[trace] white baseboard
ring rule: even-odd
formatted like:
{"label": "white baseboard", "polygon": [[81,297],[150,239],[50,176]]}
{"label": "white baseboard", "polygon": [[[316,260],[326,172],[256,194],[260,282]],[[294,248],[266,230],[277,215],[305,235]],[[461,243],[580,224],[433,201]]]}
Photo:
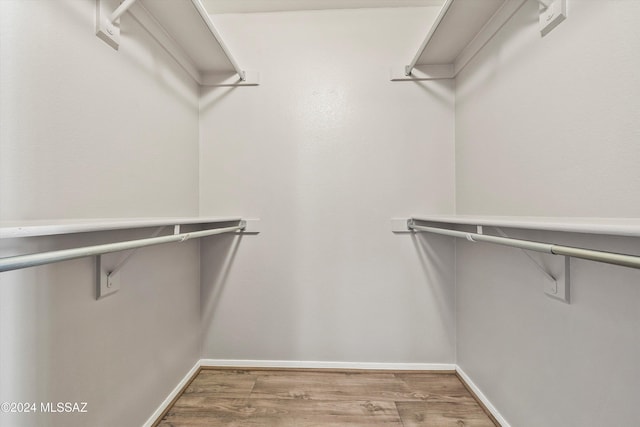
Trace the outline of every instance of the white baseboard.
{"label": "white baseboard", "polygon": [[484,405],[495,418],[499,423],[503,427],[511,427],[510,425],[498,411],[489,400],[482,392],[478,387],[462,369],[458,366],[456,366],[456,371],[465,382],[472,390],[476,396]]}
{"label": "white baseboard", "polygon": [[200,361],[197,361],[195,365],[191,368],[183,378],[169,394],[152,415],[148,419],[143,425],[143,427],[151,427],[169,406],[172,402],[174,398],[176,398],[188,382],[195,374],[200,368]]}
{"label": "white baseboard", "polygon": [[224,359],[201,359],[199,364],[203,367],[225,367],[254,368],[290,368],[313,369],[338,369],[361,370],[398,370],[437,371],[456,371],[456,364],[410,363],[386,363],[364,362],[338,362],[316,361],[294,361],[272,360],[246,360]]}

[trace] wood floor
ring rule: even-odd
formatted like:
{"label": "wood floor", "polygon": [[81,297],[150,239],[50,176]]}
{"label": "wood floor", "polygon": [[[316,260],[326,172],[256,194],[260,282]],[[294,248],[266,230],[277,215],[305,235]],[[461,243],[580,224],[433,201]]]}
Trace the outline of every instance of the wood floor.
{"label": "wood floor", "polygon": [[446,373],[342,372],[275,370],[202,369],[156,425],[165,427],[174,426],[261,426],[302,427],[317,426],[410,427],[419,426],[442,427],[493,427],[497,426],[468,391],[455,374]]}

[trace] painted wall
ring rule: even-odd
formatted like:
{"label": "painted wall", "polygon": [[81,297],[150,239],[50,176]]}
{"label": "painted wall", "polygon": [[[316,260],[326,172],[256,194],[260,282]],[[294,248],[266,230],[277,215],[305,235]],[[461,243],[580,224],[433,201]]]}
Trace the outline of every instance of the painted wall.
{"label": "painted wall", "polygon": [[[123,18],[123,43],[117,52],[95,36],[95,2],[91,0],[38,1],[1,0],[0,11],[0,220],[198,215],[198,88],[128,15]],[[82,259],[0,275],[0,402],[88,402],[88,414],[0,414],[0,426],[140,426],[199,358],[199,254],[197,242],[141,249],[122,270],[122,291],[99,302],[94,299],[94,259]],[[1,240],[0,256],[147,237],[154,231],[147,229],[60,237]],[[107,263],[115,264],[122,254],[107,256]]]}
{"label": "painted wall", "polygon": [[[633,217],[640,215],[640,143],[640,76],[636,71],[640,63],[639,1],[571,0],[568,20],[542,39],[537,31],[537,4],[532,1],[526,4],[457,79],[456,104],[456,148],[457,212],[461,214]],[[518,250],[456,242],[457,362],[513,426],[564,426],[639,425],[640,359],[639,327],[640,271],[583,261],[572,261],[572,301],[569,306],[549,299],[542,293],[543,277]],[[511,235],[522,238],[640,255],[638,239],[510,230]],[[541,259],[553,271],[562,259]]]}
{"label": "painted wall", "polygon": [[240,212],[261,218],[263,230],[258,239],[244,238],[236,250],[231,241],[203,244],[203,358],[370,362],[454,363],[453,244],[446,239],[429,242],[391,234],[389,219],[413,212],[454,212],[453,82],[390,83],[390,67],[407,64],[436,14],[438,8],[397,9],[326,11],[213,16],[215,22],[242,66],[261,72],[260,87],[204,89],[201,98],[201,214]]}
{"label": "painted wall", "polygon": [[624,0],[572,0],[569,5],[569,19],[542,39],[537,30],[536,2],[528,1],[507,25],[461,74],[457,80],[456,101],[456,176],[458,213],[555,216],[640,217],[640,175],[637,168],[640,158],[640,73],[635,72],[640,62],[640,28],[636,25],[640,11],[640,2]]}

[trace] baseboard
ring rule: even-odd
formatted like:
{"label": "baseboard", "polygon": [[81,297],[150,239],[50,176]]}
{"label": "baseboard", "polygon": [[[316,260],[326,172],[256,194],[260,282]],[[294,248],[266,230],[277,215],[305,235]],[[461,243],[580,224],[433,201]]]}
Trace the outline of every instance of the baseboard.
{"label": "baseboard", "polygon": [[143,425],[143,427],[151,427],[155,425],[164,414],[164,413],[174,402],[177,398],[196,376],[200,369],[200,361],[197,361],[195,365],[192,367],[178,384],[169,394],[156,410]]}
{"label": "baseboard", "polygon": [[459,377],[482,404],[485,408],[494,418],[497,423],[502,427],[511,427],[510,425],[498,411],[495,407],[470,378],[459,366],[456,366],[456,373]]}
{"label": "baseboard", "polygon": [[386,363],[364,362],[338,362],[316,361],[295,361],[273,360],[247,360],[225,359],[200,359],[200,367],[227,367],[250,368],[301,369],[323,369],[346,370],[383,370],[406,371],[437,371],[456,372],[456,364],[408,363]]}

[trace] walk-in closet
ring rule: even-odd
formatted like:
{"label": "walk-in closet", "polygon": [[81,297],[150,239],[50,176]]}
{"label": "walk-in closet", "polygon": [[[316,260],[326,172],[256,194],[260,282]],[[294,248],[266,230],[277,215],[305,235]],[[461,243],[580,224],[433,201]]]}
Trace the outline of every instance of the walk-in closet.
{"label": "walk-in closet", "polygon": [[640,0],[0,0],[0,427],[276,426],[473,427],[640,427]]}

